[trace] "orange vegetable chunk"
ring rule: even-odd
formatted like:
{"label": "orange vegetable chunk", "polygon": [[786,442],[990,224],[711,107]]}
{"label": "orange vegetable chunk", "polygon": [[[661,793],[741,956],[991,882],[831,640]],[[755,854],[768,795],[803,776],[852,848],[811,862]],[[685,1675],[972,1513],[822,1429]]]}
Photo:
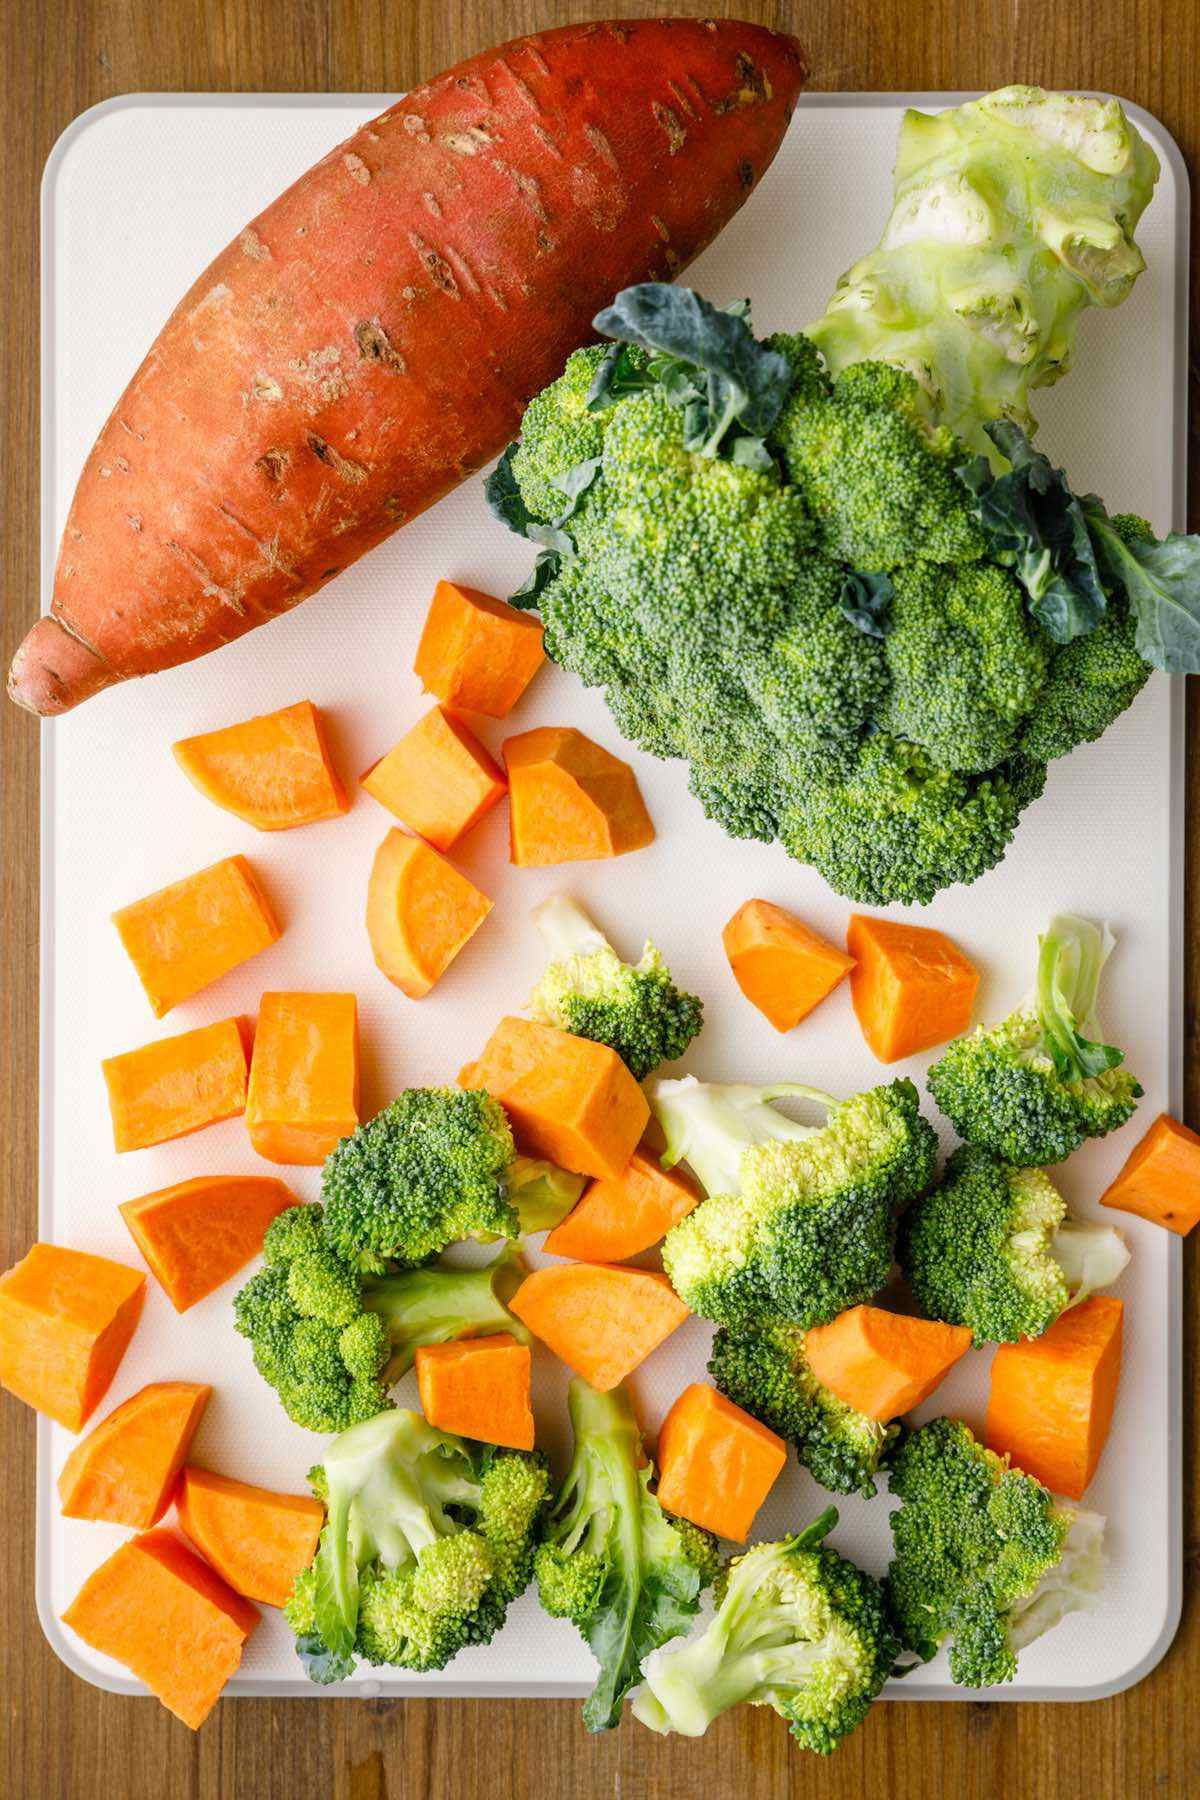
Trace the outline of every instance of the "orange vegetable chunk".
{"label": "orange vegetable chunk", "polygon": [[541,623],[531,615],[480,591],[444,580],[437,583],[413,665],[424,687],[447,705],[497,718],[506,717],[544,661]]}
{"label": "orange vegetable chunk", "polygon": [[1111,1185],[1101,1197],[1101,1205],[1140,1216],[1181,1236],[1187,1235],[1200,1220],[1200,1135],[1166,1114],[1160,1114],[1134,1148]]}
{"label": "orange vegetable chunk", "polygon": [[79,1431],[108,1389],[141,1316],[147,1281],[143,1272],[104,1257],[37,1242],[20,1262],[0,1275],[0,1386],[73,1432]]}
{"label": "orange vegetable chunk", "polygon": [[850,977],[852,1003],[868,1046],[881,1062],[891,1063],[959,1036],[970,1024],[980,974],[960,949],[939,930],[857,913],[850,918],[846,945],[856,964]]}
{"label": "orange vegetable chunk", "polygon": [[593,1180],[569,1215],[545,1237],[543,1248],[547,1253],[586,1262],[614,1263],[627,1260],[658,1243],[675,1224],[693,1210],[700,1198],[699,1190],[680,1170],[664,1170],[655,1155],[638,1149],[620,1175]]}
{"label": "orange vegetable chunk", "polygon": [[679,1300],[666,1277],[658,1272],[608,1265],[569,1263],[545,1267],[527,1276],[508,1305],[510,1310],[567,1365],[601,1393],[619,1385],[688,1315],[688,1308]]}
{"label": "orange vegetable chunk", "polygon": [[119,1210],[141,1253],[178,1313],[183,1312],[219,1287],[259,1253],[267,1227],[278,1213],[297,1203],[296,1196],[280,1181],[271,1177],[199,1176],[121,1204]]}
{"label": "orange vegetable chunk", "polygon": [[535,1427],[530,1402],[532,1361],[528,1345],[518,1343],[509,1333],[498,1334],[459,1341],[419,1346],[414,1356],[421,1406],[430,1425],[470,1438],[524,1450],[534,1449]]}
{"label": "orange vegetable chunk", "polygon": [[854,966],[854,958],[837,949],[784,909],[762,899],[751,899],[738,909],[725,927],[721,938],[739,989],[780,1033],[790,1031],[828,995]]}
{"label": "orange vegetable chunk", "polygon": [[1039,1339],[999,1345],[993,1362],[985,1432],[988,1447],[1000,1454],[1009,1454],[1015,1464],[1055,1493],[1076,1500],[1081,1499],[1094,1474],[1110,1430],[1122,1362],[1123,1303],[1108,1295],[1095,1295],[1066,1311]]}
{"label": "orange vegetable chunk", "polygon": [[503,748],[510,789],[510,855],[514,866],[538,866],[619,856],[652,843],[655,833],[632,768],[575,729],[545,727],[508,739]]}
{"label": "orange vegetable chunk", "polygon": [[190,1464],[183,1471],[176,1498],[179,1522],[184,1533],[236,1593],[263,1603],[282,1608],[297,1577],[312,1561],[324,1519],[324,1507],[312,1496],[279,1493],[242,1482]]}
{"label": "orange vegetable chunk", "polygon": [[322,717],[312,702],[306,700],[269,714],[259,715],[233,725],[180,740],[173,747],[174,757],[188,778],[213,803],[262,831],[283,830],[344,814],[350,803],[330,758]]}
{"label": "orange vegetable chunk", "polygon": [[366,923],[375,963],[388,980],[413,999],[425,997],[480,926],[492,908],[492,901],[426,842],[392,828],[377,850],[368,883]]}
{"label": "orange vegetable chunk", "polygon": [[259,1613],[170,1531],[159,1527],[125,1543],[88,1578],[62,1618],[88,1645],[124,1665],[179,1719],[195,1731],[204,1722],[241,1660],[244,1643],[259,1621]]}
{"label": "orange vegetable chunk", "polygon": [[497,1026],[478,1060],[463,1070],[467,1085],[487,1090],[505,1109],[520,1144],[531,1155],[544,1157],[573,1172],[598,1177],[618,1177],[624,1172],[649,1120],[649,1106],[642,1091],[620,1058],[608,1047],[529,1020],[509,1015]]}
{"label": "orange vegetable chunk", "polygon": [[185,1135],[245,1111],[247,1090],[247,1050],[241,1022],[231,1018],[148,1044],[105,1060],[101,1065],[107,1087],[116,1151],[121,1152],[144,1148]]}
{"label": "orange vegetable chunk", "polygon": [[357,1005],[354,994],[341,993],[270,992],[262,995],[254,1043],[246,1108],[246,1122],[252,1146],[263,1158],[280,1164],[320,1165],[342,1138],[351,1135],[358,1126],[359,1076]]}
{"label": "orange vegetable chunk", "polygon": [[877,1307],[861,1304],[847,1310],[826,1325],[809,1329],[805,1336],[805,1356],[816,1379],[843,1401],[871,1418],[885,1422],[909,1412],[930,1395],[972,1343],[971,1329],[893,1313]]}
{"label": "orange vegetable chunk", "polygon": [[157,1018],[275,942],[282,933],[257,877],[245,857],[236,854],[118,910],[112,916],[123,945],[133,964]]}
{"label": "orange vegetable chunk", "polygon": [[779,1436],[705,1383],[693,1383],[678,1396],[664,1420],[658,1438],[658,1498],[664,1509],[724,1538],[744,1543],[757,1513],[786,1462],[786,1444]]}
{"label": "orange vegetable chunk", "polygon": [[507,786],[504,774],[467,726],[439,707],[434,707],[382,758],[361,777],[362,787],[413,831],[439,850],[447,851],[503,797]]}
{"label": "orange vegetable chunk", "polygon": [[172,1381],[149,1384],[113,1410],[73,1448],[57,1480],[63,1516],[106,1521],[143,1530],[158,1523],[173,1498],[176,1482],[213,1389],[206,1384]]}

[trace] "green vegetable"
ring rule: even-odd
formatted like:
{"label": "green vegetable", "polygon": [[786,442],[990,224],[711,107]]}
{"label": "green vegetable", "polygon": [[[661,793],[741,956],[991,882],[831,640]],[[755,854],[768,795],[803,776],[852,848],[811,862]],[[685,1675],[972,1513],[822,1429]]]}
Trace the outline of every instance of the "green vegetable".
{"label": "green vegetable", "polygon": [[795,1445],[798,1460],[826,1490],[847,1494],[857,1492],[869,1498],[876,1492],[874,1477],[899,1429],[861,1414],[821,1384],[810,1369],[804,1351],[804,1330],[786,1322],[767,1322],[756,1329],[736,1332],[723,1328],[716,1333],[708,1369],[715,1384],[728,1398]]}
{"label": "green vegetable", "polygon": [[1061,1162],[1089,1138],[1102,1137],[1127,1121],[1144,1090],[1123,1066],[1123,1051],[1101,1041],[1096,1006],[1100,975],[1114,943],[1110,933],[1085,920],[1065,915],[1055,918],[1040,939],[1035,994],[997,1026],[983,1026],[951,1043],[928,1072],[929,1092],[965,1140],[1020,1168]]}
{"label": "green vegetable", "polygon": [[685,1521],[669,1519],[650,1490],[653,1469],[643,1458],[641,1435],[628,1393],[622,1387],[601,1395],[577,1377],[569,1386],[569,1407],[574,1434],[573,1459],[550,1515],[543,1544],[537,1550],[534,1570],[542,1607],[553,1616],[569,1619],[585,1638],[599,1665],[596,1685],[582,1708],[585,1726],[595,1732],[618,1724],[625,1695],[638,1679],[645,1658],[668,1639],[686,1630],[698,1607],[700,1592],[713,1580],[719,1560],[711,1537]]}
{"label": "green vegetable", "polygon": [[503,1622],[507,1606],[529,1583],[535,1541],[549,1496],[549,1470],[541,1455],[474,1445],[431,1427],[416,1413],[394,1409],[338,1435],[309,1479],[328,1509],[314,1561],[299,1577],[284,1612],[310,1677],[324,1683],[352,1674],[355,1658],[421,1671],[441,1668],[469,1643],[487,1643]]}
{"label": "green vegetable", "polygon": [[[690,1078],[651,1083],[647,1095],[666,1136],[665,1167],[686,1160],[709,1197],[669,1232],[663,1246],[663,1265],[681,1299],[696,1313],[737,1330],[756,1329],[764,1320],[783,1319],[804,1327],[827,1322],[844,1309],[874,1296],[887,1282],[892,1260],[897,1215],[930,1181],[936,1149],[935,1134],[920,1113],[914,1084],[903,1079],[840,1102],[800,1083],[763,1086],[704,1084]],[[804,1097],[829,1111],[824,1127],[802,1126],[771,1103],[788,1096]]]}
{"label": "green vegetable", "polygon": [[565,896],[555,895],[534,911],[534,920],[552,959],[530,999],[534,1019],[615,1049],[639,1082],[664,1062],[680,1058],[702,1026],[702,1002],[677,988],[657,948],[648,941],[638,965],[624,964],[581,907]]}
{"label": "green vegetable", "polygon": [[510,1166],[507,1176],[509,1199],[516,1212],[522,1236],[550,1230],[564,1219],[578,1201],[586,1185],[585,1177],[558,1167],[549,1161],[518,1155]]}
{"label": "green vegetable", "polygon": [[730,1562],[724,1575],[717,1614],[703,1631],[678,1647],[658,1651],[645,1663],[645,1687],[634,1697],[634,1715],[652,1730],[700,1736],[716,1716],[740,1703],[769,1705],[786,1720],[800,1745],[819,1754],[830,1754],[862,1720],[888,1676],[898,1646],[876,1582],[822,1542],[838,1518],[832,1507],[803,1532],[777,1542],[760,1544]]}
{"label": "green vegetable", "polygon": [[1104,1578],[1103,1519],[1093,1513],[1057,1504],[1040,1484],[978,1444],[964,1423],[941,1417],[904,1437],[889,1470],[890,1489],[902,1503],[890,1516],[895,1553],[884,1587],[902,1644],[917,1660],[928,1661],[948,1639],[951,1680],[971,1688],[1009,1681],[1016,1671],[1018,1652],[1074,1610],[1094,1605]]}
{"label": "green vegetable", "polygon": [[1130,1259],[1123,1238],[1113,1227],[1086,1223],[1070,1215],[1065,1200],[1042,1170],[1011,1168],[977,1145],[963,1145],[950,1157],[941,1185],[908,1208],[899,1228],[898,1261],[925,1314],[929,1317],[972,1328],[976,1345],[1039,1337],[1073,1304],[1116,1280]]}

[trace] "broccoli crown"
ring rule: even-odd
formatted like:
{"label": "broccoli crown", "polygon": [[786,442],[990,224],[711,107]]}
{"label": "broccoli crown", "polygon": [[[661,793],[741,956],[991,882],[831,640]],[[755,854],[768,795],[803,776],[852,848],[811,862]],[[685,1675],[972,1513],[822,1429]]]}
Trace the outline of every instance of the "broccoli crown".
{"label": "broccoli crown", "polygon": [[1033,997],[996,1026],[982,1026],[951,1043],[928,1072],[929,1092],[963,1138],[1022,1168],[1061,1162],[1090,1138],[1102,1137],[1129,1120],[1143,1089],[1123,1066],[1123,1052],[1097,1040],[1100,1030],[1095,1010],[1100,974],[1111,948],[1112,937],[1087,921],[1065,916],[1055,919],[1040,940],[1037,984]]}
{"label": "broccoli crown", "polygon": [[899,1430],[857,1411],[818,1382],[805,1357],[803,1329],[779,1321],[742,1334],[723,1328],[716,1333],[708,1369],[717,1388],[736,1404],[794,1444],[798,1458],[822,1487],[836,1493],[875,1495],[875,1476]]}
{"label": "broccoli crown", "polygon": [[596,1685],[584,1705],[583,1718],[589,1731],[605,1730],[618,1723],[625,1695],[637,1680],[646,1657],[668,1639],[686,1630],[698,1607],[700,1592],[713,1578],[718,1560],[712,1538],[697,1527],[669,1519],[650,1490],[653,1468],[644,1461],[641,1436],[628,1392],[620,1387],[602,1395],[577,1378],[570,1383],[569,1404],[574,1433],[573,1459],[555,1503],[533,1565],[542,1607],[553,1616],[569,1619],[583,1635],[599,1664]]}
{"label": "broccoli crown", "polygon": [[963,1686],[982,1687],[1010,1680],[1017,1669],[1017,1651],[1075,1607],[1089,1605],[1103,1577],[1102,1520],[1057,1505],[1042,1485],[979,1444],[964,1423],[942,1417],[904,1436],[888,1470],[891,1493],[903,1503],[890,1516],[895,1552],[884,1587],[902,1644],[920,1660],[929,1660],[947,1639],[951,1679]]}
{"label": "broccoli crown", "polygon": [[[663,1246],[663,1266],[680,1296],[694,1312],[741,1331],[768,1319],[783,1319],[804,1327],[827,1322],[848,1307],[870,1298],[884,1286],[891,1268],[897,1214],[930,1181],[937,1139],[920,1113],[916,1089],[907,1079],[871,1089],[841,1103],[792,1083],[759,1089],[685,1081],[654,1083],[649,1098],[667,1136],[667,1162],[687,1160],[709,1197],[669,1232]],[[831,1109],[823,1129],[798,1125],[770,1103],[790,1093],[804,1094]]]}
{"label": "broccoli crown", "polygon": [[515,1154],[510,1128],[500,1104],[484,1093],[453,1088],[409,1089],[337,1147],[325,1163],[322,1179],[325,1240],[346,1262],[381,1272],[391,1263],[418,1265],[453,1241],[479,1234],[516,1238],[519,1222],[508,1200],[505,1176]]}
{"label": "broccoli crown", "polygon": [[638,1720],[657,1731],[699,1736],[718,1715],[737,1703],[768,1704],[786,1720],[800,1745],[819,1754],[830,1754],[862,1720],[887,1678],[898,1647],[877,1583],[821,1541],[838,1518],[832,1508],[806,1531],[780,1541],[758,1545],[729,1563],[716,1615],[704,1630],[681,1645],[655,1652],[645,1663],[645,1686],[634,1699]]}
{"label": "broccoli crown", "polygon": [[[884,642],[861,631],[843,612],[846,569],[825,556],[809,556],[787,594],[778,630],[770,644],[748,658],[741,673],[745,689],[780,746],[778,754],[782,761],[789,738],[814,734],[840,738],[854,738],[867,726],[887,694],[889,676]],[[712,746],[719,763],[720,746]]]}

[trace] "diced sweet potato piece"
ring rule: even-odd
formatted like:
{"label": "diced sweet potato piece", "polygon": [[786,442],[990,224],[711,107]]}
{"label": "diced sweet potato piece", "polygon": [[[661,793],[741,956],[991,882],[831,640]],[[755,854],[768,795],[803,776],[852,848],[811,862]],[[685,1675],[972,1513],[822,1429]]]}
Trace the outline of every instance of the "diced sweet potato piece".
{"label": "diced sweet potato piece", "polygon": [[259,1253],[267,1227],[278,1213],[298,1203],[296,1197],[283,1182],[270,1177],[198,1176],[123,1204],[118,1208],[141,1253],[177,1311],[181,1313],[219,1287]]}
{"label": "diced sweet potato piece", "polygon": [[204,1722],[241,1660],[243,1645],[260,1618],[256,1610],[167,1529],[155,1529],[125,1543],[89,1577],[62,1618],[88,1645],[126,1666],[180,1720],[194,1730]]}
{"label": "diced sweet potato piece", "polygon": [[580,1261],[612,1263],[625,1261],[658,1243],[675,1224],[693,1210],[701,1197],[698,1188],[679,1170],[664,1170],[656,1155],[638,1149],[620,1175],[593,1180],[569,1215],[547,1235],[543,1247],[546,1252]]}
{"label": "diced sweet potato piece", "polygon": [[281,1608],[288,1598],[297,1576],[312,1563],[325,1514],[322,1504],[311,1496],[280,1493],[247,1484],[190,1464],[183,1471],[176,1498],[179,1522],[184,1533],[238,1595]]}
{"label": "diced sweet potato piece", "polygon": [[349,801],[331,761],[320,711],[307,699],[277,711],[181,740],[172,747],[176,760],[191,781],[210,801],[262,831],[282,830],[337,816],[348,810]]}
{"label": "diced sweet potato piece", "polygon": [[106,1521],[143,1530],[158,1523],[172,1500],[176,1482],[212,1391],[209,1385],[174,1381],[149,1384],[110,1413],[73,1448],[57,1480],[63,1516]]}
{"label": "diced sweet potato piece", "polygon": [[1101,1197],[1101,1205],[1140,1216],[1182,1236],[1188,1234],[1200,1220],[1200,1135],[1166,1114],[1160,1114],[1132,1151],[1112,1184]]}
{"label": "diced sweet potato piece", "polygon": [[418,1347],[414,1357],[422,1409],[428,1422],[437,1428],[469,1438],[523,1450],[533,1450],[536,1429],[530,1403],[531,1355],[528,1345],[518,1343],[509,1333],[501,1333],[489,1336]]}
{"label": "diced sweet potato piece", "polygon": [[517,866],[542,866],[570,861],[613,857],[644,847],[654,840],[654,830],[631,767],[572,728],[539,728],[509,739],[503,749],[509,779],[511,860]]}
{"label": "diced sweet potato piece", "polygon": [[852,1002],[867,1044],[879,1060],[888,1064],[940,1044],[963,1033],[970,1025],[980,973],[958,947],[939,930],[867,915],[852,915],[847,932],[847,948],[856,961],[850,979]]}
{"label": "diced sweet potato piece", "polygon": [[1081,1500],[1094,1474],[1110,1430],[1122,1362],[1123,1304],[1109,1295],[1095,1295],[1064,1312],[1039,1339],[999,1345],[992,1366],[986,1425],[986,1444],[1044,1484],[1053,1493]]}
{"label": "diced sweet potato piece", "polygon": [[467,726],[439,707],[434,707],[381,759],[360,778],[362,787],[413,831],[440,851],[447,851],[503,797],[507,786],[504,774]]}
{"label": "diced sweet potato piece", "polygon": [[255,873],[244,856],[236,854],[114,912],[113,921],[157,1018],[278,940],[281,929]]}
{"label": "diced sweet potato piece", "polygon": [[247,1050],[243,1027],[238,1019],[228,1019],[154,1042],[103,1061],[102,1069],[107,1086],[116,1151],[121,1152],[144,1148],[185,1135],[245,1111],[247,1089]]}
{"label": "diced sweet potato piece", "polygon": [[694,1383],[679,1395],[664,1420],[658,1437],[658,1498],[664,1509],[724,1538],[744,1543],[757,1513],[786,1462],[786,1445],[782,1439],[706,1383]]}
{"label": "diced sweet potato piece", "polygon": [[545,1157],[574,1172],[600,1177],[621,1176],[650,1118],[645,1096],[620,1058],[609,1047],[512,1015],[500,1022],[477,1061],[470,1068],[470,1086],[485,1089],[504,1106],[520,1144],[529,1154]]}
{"label": "diced sweet potato piece", "polygon": [[73,1432],[79,1431],[107,1390],[140,1318],[146,1291],[145,1274],[105,1257],[36,1242],[24,1258],[0,1277],[0,1386]]}
{"label": "diced sweet potato piece", "polygon": [[262,995],[251,1063],[246,1118],[251,1143],[260,1156],[280,1164],[320,1165],[342,1138],[351,1135],[358,1126],[359,1063],[356,998],[353,994],[275,992]]}
{"label": "diced sweet potato piece", "polygon": [[437,583],[413,666],[424,687],[446,705],[499,718],[508,714],[544,661],[541,624],[536,618],[482,592],[444,580]]}
{"label": "diced sweet potato piece", "polygon": [[625,1379],[689,1314],[664,1275],[636,1268],[580,1263],[566,1263],[545,1267],[527,1276],[508,1304],[510,1310],[567,1365],[600,1392],[609,1391]]}
{"label": "diced sweet potato piece", "polygon": [[780,1033],[790,1031],[823,1000],[854,966],[854,958],[837,949],[784,909],[762,899],[751,899],[740,907],[723,929],[723,943],[733,974],[743,993]]}
{"label": "diced sweet potato piece", "polygon": [[381,972],[412,999],[424,998],[481,925],[494,903],[431,846],[396,829],[391,829],[377,850],[368,884],[366,923],[374,959]]}
{"label": "diced sweet potato piece", "polygon": [[810,1329],[805,1336],[805,1356],[816,1379],[848,1405],[876,1420],[889,1421],[911,1411],[933,1392],[954,1364],[972,1345],[971,1329],[899,1314],[869,1305],[858,1305],[844,1312],[828,1324]]}

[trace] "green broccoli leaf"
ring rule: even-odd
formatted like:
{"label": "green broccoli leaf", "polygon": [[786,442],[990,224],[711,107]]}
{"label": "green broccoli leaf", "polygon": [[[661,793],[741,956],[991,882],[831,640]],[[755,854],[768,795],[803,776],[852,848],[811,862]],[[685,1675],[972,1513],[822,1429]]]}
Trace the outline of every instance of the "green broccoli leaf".
{"label": "green broccoli leaf", "polygon": [[1126,541],[1116,529],[1102,502],[1090,495],[1083,498],[1082,507],[1107,578],[1125,592],[1136,619],[1136,649],[1146,662],[1169,673],[1193,673],[1200,669],[1200,537],[1171,533],[1162,541]]}
{"label": "green broccoli leaf", "polygon": [[574,540],[563,527],[573,515],[600,471],[601,459],[597,457],[583,461],[556,478],[555,485],[563,491],[566,503],[562,511],[549,523],[537,518],[526,505],[513,471],[513,461],[519,443],[513,441],[485,482],[485,498],[492,513],[513,532],[542,547],[530,575],[511,597],[513,603],[531,607],[544,589],[559,573],[563,562],[575,554]]}
{"label": "green broccoli leaf", "polygon": [[299,1635],[295,1641],[296,1654],[308,1678],[319,1685],[328,1685],[348,1678],[353,1674],[355,1665],[353,1657],[339,1654],[328,1647],[317,1632]]}
{"label": "green broccoli leaf", "polygon": [[845,578],[840,605],[841,614],[859,630],[868,636],[881,639],[886,636],[887,620],[894,593],[891,577],[886,573],[867,573],[850,570]]}

